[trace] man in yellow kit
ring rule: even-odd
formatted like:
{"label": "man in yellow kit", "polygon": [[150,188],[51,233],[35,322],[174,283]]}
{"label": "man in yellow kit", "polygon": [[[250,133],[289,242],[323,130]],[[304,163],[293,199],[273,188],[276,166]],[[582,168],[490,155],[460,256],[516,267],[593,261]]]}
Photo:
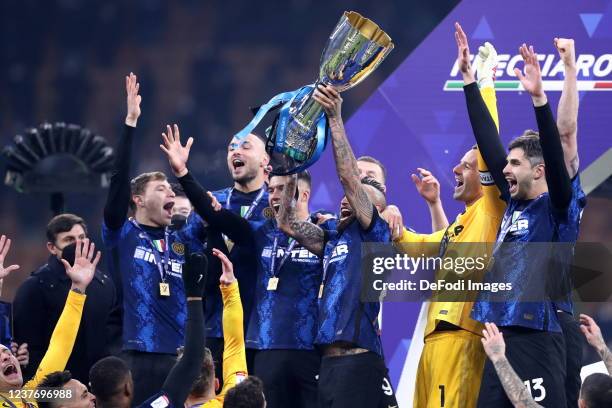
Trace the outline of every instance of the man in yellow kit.
{"label": "man in yellow kit", "polygon": [[[33,378],[23,386],[23,379],[19,363],[11,350],[0,344],[0,407],[27,408],[37,407],[36,399],[34,393],[39,383],[50,373],[64,370],[72,351],[79,327],[86,297],[85,292],[87,287],[94,277],[96,266],[100,259],[100,251],[95,255],[95,245],[87,239],[77,243],[74,265],[70,266],[66,261],[62,260],[72,284],[64,309],[58,320],[50,340],[49,346]],[[0,239],[0,276],[4,277],[5,270],[3,263],[6,252],[1,249],[6,247],[4,239]],[[67,402],[77,400],[76,390],[71,390],[73,395],[64,394]],[[62,399],[57,397],[56,402]]]}
{"label": "man in yellow kit", "polygon": [[[482,324],[469,318],[472,302],[432,302],[429,307],[425,335],[425,342],[418,368],[414,401],[414,408],[444,407],[469,408],[476,406],[482,372],[486,356],[481,343]],[[416,244],[439,243],[442,251],[449,242],[482,243],[494,243],[506,203],[500,199],[500,192],[493,182],[493,178],[488,169],[503,177],[502,169],[504,164],[496,164],[498,168],[487,167],[478,149],[474,148],[465,154],[458,165],[453,168],[457,184],[452,198],[466,203],[466,208],[446,229],[430,234],[417,234],[404,229],[403,234],[396,242],[402,244]],[[459,48],[458,63],[466,85],[466,91],[478,91],[478,86],[488,109],[492,120],[498,125],[494,80],[496,63],[496,51],[489,42],[480,48],[476,61],[479,84],[476,84],[470,62],[467,40],[458,37],[464,33],[458,28],[456,35]],[[417,245],[405,245],[402,250],[420,254],[422,248]],[[501,144],[496,147],[506,154]]]}

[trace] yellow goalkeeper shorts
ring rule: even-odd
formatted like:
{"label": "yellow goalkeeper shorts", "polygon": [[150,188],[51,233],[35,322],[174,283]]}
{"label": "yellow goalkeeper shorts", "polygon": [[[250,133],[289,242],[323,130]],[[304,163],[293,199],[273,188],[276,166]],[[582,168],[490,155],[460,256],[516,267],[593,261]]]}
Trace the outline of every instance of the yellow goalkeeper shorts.
{"label": "yellow goalkeeper shorts", "polygon": [[427,336],[421,356],[417,374],[413,408],[469,408],[476,407],[486,355],[481,342],[481,337],[464,330],[434,332]]}

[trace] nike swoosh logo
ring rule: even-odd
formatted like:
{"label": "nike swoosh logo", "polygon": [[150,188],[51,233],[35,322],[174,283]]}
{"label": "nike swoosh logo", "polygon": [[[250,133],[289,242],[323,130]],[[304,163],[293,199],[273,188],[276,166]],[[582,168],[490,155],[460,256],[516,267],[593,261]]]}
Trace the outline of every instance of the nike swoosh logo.
{"label": "nike swoosh logo", "polygon": [[[200,273],[199,278],[197,282],[198,283],[203,279],[203,275],[201,274]],[[391,407],[389,408],[393,408],[395,407]]]}

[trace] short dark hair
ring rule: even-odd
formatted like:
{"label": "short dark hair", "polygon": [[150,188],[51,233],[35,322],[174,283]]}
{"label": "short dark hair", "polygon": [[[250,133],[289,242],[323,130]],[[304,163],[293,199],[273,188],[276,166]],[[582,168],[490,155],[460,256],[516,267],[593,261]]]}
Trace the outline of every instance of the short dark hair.
{"label": "short dark hair", "polygon": [[517,148],[521,148],[529,161],[532,167],[539,164],[543,163],[543,155],[538,132],[531,130],[526,130],[523,135],[519,136],[511,141],[508,146],[508,151]]}
{"label": "short dark hair", "polygon": [[186,194],[183,188],[180,183],[170,183],[172,191],[173,191],[176,197],[186,197]]}
{"label": "short dark hair", "polygon": [[594,373],[585,378],[580,391],[580,397],[585,401],[588,408],[605,408],[612,407],[612,376],[601,373]]}
{"label": "short dark hair", "polygon": [[254,376],[250,376],[243,381],[232,388],[227,392],[223,406],[225,408],[263,408],[265,400],[263,393],[263,384],[261,380]]}
{"label": "short dark hair", "polygon": [[130,371],[128,366],[121,358],[110,356],[97,361],[91,368],[89,372],[90,387],[92,392],[100,402],[104,405],[111,401],[115,395],[120,392],[121,385],[126,381],[126,377],[130,375]]}
{"label": "short dark hair", "polygon": [[373,187],[384,195],[386,195],[385,192],[384,186],[379,182],[373,178],[368,176],[366,176],[361,179],[361,183],[365,185],[369,185]]}
{"label": "short dark hair", "polygon": [[[212,385],[215,379],[214,361],[210,349],[206,347],[204,349],[204,356],[199,374],[197,378],[193,383],[190,391],[190,395],[201,396],[205,395],[208,390]],[[178,357],[182,358],[184,349],[182,346],[178,353]]]}
{"label": "short dark hair", "polygon": [[365,155],[358,158],[357,161],[360,161],[372,163],[377,165],[381,168],[383,175],[383,182],[386,182],[387,176],[387,172],[386,168],[382,163],[382,162],[375,158],[374,157]]}
{"label": "short dark hair", "polygon": [[[303,170],[297,174],[297,182],[302,181],[308,184],[309,189],[312,185],[312,178],[310,172],[307,170]],[[269,180],[270,180],[275,177],[278,177],[279,175],[272,174],[269,176]]]}
{"label": "short dark hair", "polygon": [[[59,371],[53,372],[44,377],[42,381],[37,385],[37,388],[60,388],[69,382],[72,378],[70,371]],[[37,402],[39,408],[52,408],[58,406],[51,401],[47,400],[42,400]]]}
{"label": "short dark hair", "polygon": [[80,217],[74,214],[66,213],[64,214],[60,214],[52,218],[47,225],[46,232],[47,241],[53,243],[55,242],[59,233],[66,232],[70,231],[75,225],[81,225],[87,235],[87,227],[84,220]]}
{"label": "short dark hair", "polygon": [[[140,195],[144,193],[147,184],[151,181],[163,181],[168,180],[166,176],[163,172],[155,171],[151,172],[143,173],[132,179],[130,184],[131,192],[132,196],[136,195]],[[130,209],[134,210],[136,206],[134,202],[130,199]]]}

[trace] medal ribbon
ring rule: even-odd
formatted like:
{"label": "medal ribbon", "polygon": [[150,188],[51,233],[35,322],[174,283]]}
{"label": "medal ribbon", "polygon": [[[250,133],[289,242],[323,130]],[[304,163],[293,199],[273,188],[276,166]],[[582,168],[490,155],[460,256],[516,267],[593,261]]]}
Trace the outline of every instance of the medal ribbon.
{"label": "medal ribbon", "polygon": [[169,264],[169,236],[168,227],[164,228],[164,240],[165,244],[164,253],[164,258],[163,262],[157,249],[153,241],[149,235],[140,225],[133,217],[128,220],[142,233],[142,237],[147,241],[152,250],[160,276],[162,282],[165,283],[167,272],[167,268]]}

